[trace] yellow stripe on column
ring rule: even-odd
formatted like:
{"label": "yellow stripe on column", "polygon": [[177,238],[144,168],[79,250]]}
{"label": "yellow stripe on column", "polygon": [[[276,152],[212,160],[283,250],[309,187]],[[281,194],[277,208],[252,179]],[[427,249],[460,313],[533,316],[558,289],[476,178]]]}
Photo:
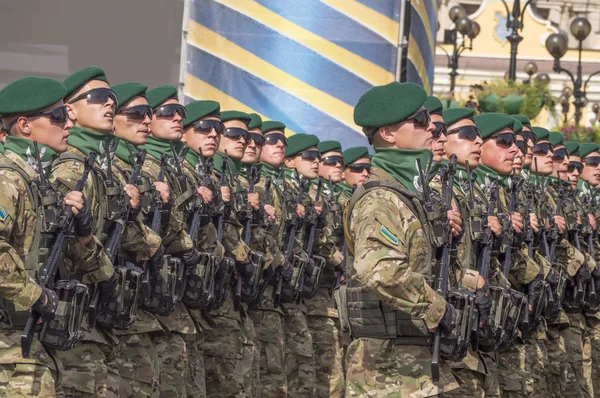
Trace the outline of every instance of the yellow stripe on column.
{"label": "yellow stripe on column", "polygon": [[[213,100],[219,102],[222,110],[238,110],[247,113],[256,113],[260,115],[263,120],[270,120],[267,116],[263,115],[241,102],[221,91],[209,84],[188,73],[187,72],[185,82],[185,94],[197,100]],[[286,135],[292,135],[296,133],[286,127]]]}
{"label": "yellow stripe on column", "polygon": [[408,57],[413,63],[417,69],[419,75],[423,84],[425,90],[430,94],[429,77],[427,73],[427,68],[422,56],[418,44],[415,40],[413,36],[410,36],[408,46]]}

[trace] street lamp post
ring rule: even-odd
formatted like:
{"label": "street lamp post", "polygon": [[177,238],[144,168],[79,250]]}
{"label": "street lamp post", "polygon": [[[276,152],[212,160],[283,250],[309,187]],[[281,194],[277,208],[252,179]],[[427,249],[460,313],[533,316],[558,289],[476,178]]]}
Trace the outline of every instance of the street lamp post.
{"label": "street lamp post", "polygon": [[[453,93],[455,88],[458,67],[458,63],[460,56],[464,50],[472,50],[472,40],[480,33],[480,27],[478,23],[469,19],[466,15],[465,9],[462,6],[458,5],[453,7],[449,10],[449,17],[454,24],[454,29],[446,29],[444,37],[444,44],[453,44],[452,56],[442,47],[440,47],[446,54],[448,58],[448,66],[451,70],[449,73],[451,82],[450,85],[450,92]],[[458,33],[462,34],[462,41],[458,43]],[[469,46],[466,45],[466,37],[469,37]]]}
{"label": "street lamp post", "polygon": [[586,18],[578,17],[573,20],[570,26],[571,33],[578,41],[578,58],[577,71],[575,75],[567,69],[561,67],[560,63],[560,59],[566,53],[568,46],[568,40],[564,35],[555,33],[548,37],[545,44],[547,50],[554,57],[554,64],[553,68],[554,72],[559,73],[563,72],[567,74],[572,81],[575,111],[574,115],[576,128],[578,127],[582,116],[581,109],[587,105],[586,93],[588,83],[593,76],[600,73],[600,70],[593,73],[583,83],[582,74],[582,65],[581,60],[583,48],[583,42],[591,32],[591,24]]}
{"label": "street lamp post", "polygon": [[510,12],[505,0],[502,0],[506,10],[507,18],[506,27],[511,31],[507,38],[511,45],[511,54],[509,68],[509,75],[508,77],[510,81],[516,81],[516,75],[517,53],[518,44],[524,39],[519,33],[523,28],[523,17],[526,9],[533,0],[528,0],[522,10],[520,7],[520,0],[514,0],[512,13]]}

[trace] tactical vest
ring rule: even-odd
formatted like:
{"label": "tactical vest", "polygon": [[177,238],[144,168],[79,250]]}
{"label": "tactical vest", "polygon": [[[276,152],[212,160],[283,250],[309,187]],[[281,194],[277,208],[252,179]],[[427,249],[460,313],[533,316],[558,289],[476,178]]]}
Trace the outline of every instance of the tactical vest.
{"label": "tactical vest", "polygon": [[418,224],[410,228],[414,230],[423,229],[426,241],[425,248],[425,260],[427,264],[431,264],[431,273],[425,277],[431,285],[435,258],[433,250],[434,245],[433,231],[427,219],[426,212],[421,203],[421,198],[419,194],[408,190],[398,183],[377,179],[373,175],[370,180],[359,187],[354,194],[346,207],[344,229],[347,245],[346,255],[347,277],[347,288],[346,292],[347,314],[351,338],[362,338],[395,339],[398,344],[413,344],[422,345],[429,344],[429,331],[423,320],[413,317],[408,313],[400,311],[381,301],[376,295],[354,281],[354,242],[349,231],[352,212],[356,203],[368,193],[378,189],[388,190],[396,194],[418,219]]}
{"label": "tactical vest", "polygon": [[[44,197],[38,188],[38,181],[29,178],[26,172],[6,158],[1,158],[0,163],[0,170],[8,170],[17,174],[25,184],[32,208],[36,215],[33,238],[30,250],[22,259],[26,270],[31,278],[37,282],[38,274],[43,267],[52,244],[55,232],[60,220],[62,205],[57,192],[51,188]],[[29,311],[15,308],[13,303],[4,298],[0,298],[0,311],[1,319],[0,324],[2,328],[22,329],[25,325],[29,316]]]}

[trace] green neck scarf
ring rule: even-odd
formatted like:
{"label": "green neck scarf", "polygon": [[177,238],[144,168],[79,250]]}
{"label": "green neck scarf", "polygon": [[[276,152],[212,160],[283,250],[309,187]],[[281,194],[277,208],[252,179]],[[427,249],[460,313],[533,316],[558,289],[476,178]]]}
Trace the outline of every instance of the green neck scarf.
{"label": "green neck scarf", "polygon": [[138,150],[137,147],[121,138],[116,147],[115,151],[115,155],[120,159],[129,165],[133,165],[134,161],[133,157],[137,154]]}
{"label": "green neck scarf", "polygon": [[340,182],[335,185],[335,190],[337,195],[339,196],[339,194],[344,193],[348,196],[350,197],[352,196],[353,188],[344,182]]}
{"label": "green neck scarf", "polygon": [[[457,163],[456,169],[456,173],[454,181],[456,187],[461,185],[468,183],[469,172],[466,167],[465,167]],[[471,178],[471,184],[477,184],[477,179],[478,173],[474,170],[470,170]]]}
{"label": "green neck scarf", "polygon": [[171,141],[160,139],[150,136],[149,136],[146,143],[142,147],[146,149],[148,154],[152,156],[157,159],[161,159],[163,154],[167,154],[172,159],[173,155],[171,148],[171,142],[173,142],[175,150],[178,155],[182,152],[185,143],[178,141]]}
{"label": "green neck scarf", "polygon": [[406,188],[413,191],[421,191],[422,189],[417,166],[417,159],[419,159],[423,170],[427,167],[428,160],[432,155],[431,151],[426,149],[420,150],[414,150],[390,148],[375,148],[376,153],[373,157],[371,162],[373,167],[380,168],[395,178]]}
{"label": "green neck scarf", "polygon": [[[241,161],[229,157],[228,165],[234,177],[238,174],[241,167]],[[225,155],[217,151],[213,157],[214,159],[214,169],[220,173],[222,172],[222,167],[223,159]]]}
{"label": "green neck scarf", "polygon": [[197,166],[200,162],[200,156],[194,151],[190,148],[189,149],[186,154],[185,159],[193,168],[196,168]]}
{"label": "green neck scarf", "polygon": [[281,174],[281,167],[277,168],[274,167],[266,163],[260,163],[261,169],[261,175],[265,177],[270,177],[273,179],[278,179]]}
{"label": "green neck scarf", "polygon": [[0,153],[4,153],[4,143],[0,141]]}
{"label": "green neck scarf", "polygon": [[[36,154],[33,141],[28,140],[11,136],[7,136],[4,146],[4,151],[10,151],[21,157],[24,160],[35,170],[40,174],[40,172],[36,158]],[[50,148],[46,146],[38,144],[39,156],[41,161],[41,165],[45,176],[49,175],[52,163],[58,156],[58,154]]]}
{"label": "green neck scarf", "polygon": [[577,191],[578,195],[583,195],[593,193],[595,193],[596,190],[586,181],[579,177],[577,187]]}
{"label": "green neck scarf", "polygon": [[492,169],[485,165],[480,163],[476,169],[477,173],[475,174],[477,183],[484,192],[487,192],[487,188],[493,183],[497,180],[506,187],[508,186],[508,180],[507,176],[502,176]]}
{"label": "green neck scarf", "polygon": [[[69,133],[68,143],[85,154],[86,155],[93,151],[97,153],[96,163],[97,163],[103,167],[107,164],[107,154],[110,154],[111,158],[114,156],[114,152],[119,143],[120,138],[111,134],[103,134],[91,131],[78,127],[73,127]],[[110,150],[106,150],[107,146]]]}

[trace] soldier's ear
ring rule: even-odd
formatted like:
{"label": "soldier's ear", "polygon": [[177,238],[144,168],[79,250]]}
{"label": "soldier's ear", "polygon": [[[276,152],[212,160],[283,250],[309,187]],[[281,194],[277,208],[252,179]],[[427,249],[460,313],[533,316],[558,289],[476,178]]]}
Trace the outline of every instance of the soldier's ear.
{"label": "soldier's ear", "polygon": [[32,128],[30,120],[23,116],[19,116],[15,124],[15,129],[19,137],[25,137],[27,138],[31,136],[32,132]]}
{"label": "soldier's ear", "polygon": [[289,157],[285,157],[287,158],[284,158],[284,165],[286,168],[293,169],[294,167],[294,165],[293,158]]}
{"label": "soldier's ear", "polygon": [[373,139],[380,140],[381,140],[388,144],[395,144],[396,142],[396,132],[391,129],[390,126],[381,126],[375,134]]}

